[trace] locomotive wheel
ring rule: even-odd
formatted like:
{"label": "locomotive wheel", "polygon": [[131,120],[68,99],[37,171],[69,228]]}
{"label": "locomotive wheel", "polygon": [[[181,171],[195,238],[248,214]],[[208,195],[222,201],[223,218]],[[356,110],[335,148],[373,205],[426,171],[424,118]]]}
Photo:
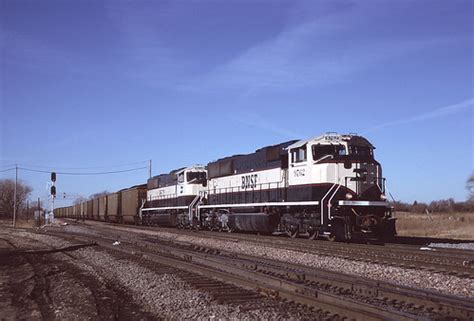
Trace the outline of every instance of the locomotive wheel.
{"label": "locomotive wheel", "polygon": [[225,227],[220,227],[216,229],[219,232],[226,232],[230,233],[234,232],[234,229],[231,228],[227,226]]}
{"label": "locomotive wheel", "polygon": [[289,228],[286,232],[288,236],[292,238],[296,238],[299,234],[299,233],[298,229],[289,230]]}
{"label": "locomotive wheel", "polygon": [[287,235],[292,238],[296,238],[299,234],[299,229],[297,225],[286,224],[284,227],[284,230]]}
{"label": "locomotive wheel", "polygon": [[315,231],[308,232],[308,237],[310,240],[314,240],[319,238],[319,230],[313,230]]}

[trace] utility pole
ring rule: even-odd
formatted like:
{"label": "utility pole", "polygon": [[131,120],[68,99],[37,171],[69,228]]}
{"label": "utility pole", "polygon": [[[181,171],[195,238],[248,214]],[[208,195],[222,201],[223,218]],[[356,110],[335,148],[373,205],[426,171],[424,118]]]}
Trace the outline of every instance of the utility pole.
{"label": "utility pole", "polygon": [[14,201],[13,218],[13,227],[16,227],[16,218],[17,200],[17,190],[18,172],[18,166],[16,163],[15,168],[15,177],[14,194]]}
{"label": "utility pole", "polygon": [[40,198],[39,196],[37,202],[38,212],[37,210],[38,216],[38,223],[35,222],[35,224],[38,224],[38,226],[41,226],[41,209],[40,202]]}
{"label": "utility pole", "polygon": [[149,163],[149,178],[153,177],[152,176],[152,161],[150,158]]}

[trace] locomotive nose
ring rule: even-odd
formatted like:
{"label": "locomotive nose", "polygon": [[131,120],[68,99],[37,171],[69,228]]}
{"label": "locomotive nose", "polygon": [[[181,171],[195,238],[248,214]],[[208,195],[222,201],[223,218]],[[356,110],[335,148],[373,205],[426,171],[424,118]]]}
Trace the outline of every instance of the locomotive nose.
{"label": "locomotive nose", "polygon": [[381,170],[379,165],[375,163],[371,162],[362,162],[355,165],[358,167],[353,169],[353,173],[350,179],[353,183],[353,187],[358,197],[367,198],[374,201],[384,200],[380,195],[384,193],[384,188],[382,183],[383,179],[381,177]]}

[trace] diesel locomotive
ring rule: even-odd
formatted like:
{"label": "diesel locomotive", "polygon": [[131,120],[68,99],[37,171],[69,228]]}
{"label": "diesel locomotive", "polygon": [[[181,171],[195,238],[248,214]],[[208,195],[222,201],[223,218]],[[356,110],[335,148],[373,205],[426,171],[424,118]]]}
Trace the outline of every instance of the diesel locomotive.
{"label": "diesel locomotive", "polygon": [[[286,233],[291,237],[304,236],[311,239],[322,238],[340,241],[389,239],[396,234],[392,209],[386,198],[385,183],[381,166],[374,158],[374,146],[365,138],[356,134],[342,135],[328,133],[308,140],[295,140],[261,148],[250,154],[229,156],[209,163],[179,169],[150,178],[146,185],[141,185],[115,193],[98,203],[97,215],[94,215],[94,202],[90,201],[92,214],[88,213],[89,206],[79,204],[70,208],[57,210],[57,216],[90,218],[100,220],[182,228],[192,228],[232,232],[237,231],[276,234]],[[122,200],[115,206],[113,200]]]}
{"label": "diesel locomotive", "polygon": [[292,237],[305,236],[311,239],[320,238],[342,241],[358,239],[385,239],[395,235],[395,220],[392,216],[391,207],[386,198],[385,183],[380,164],[374,159],[374,147],[366,138],[356,135],[325,134],[311,139],[287,142],[258,149],[254,153],[223,158],[203,166],[194,166],[180,169],[148,179],[147,200],[139,211],[138,221],[147,225],[173,226],[183,228],[188,227],[232,232],[237,231],[268,233],[285,233]]}

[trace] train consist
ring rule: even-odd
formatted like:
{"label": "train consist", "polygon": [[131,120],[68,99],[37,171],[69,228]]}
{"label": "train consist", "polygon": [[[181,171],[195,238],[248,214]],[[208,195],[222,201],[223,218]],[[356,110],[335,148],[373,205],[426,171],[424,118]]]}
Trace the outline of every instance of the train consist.
{"label": "train consist", "polygon": [[342,241],[361,239],[386,239],[395,235],[395,221],[385,195],[385,179],[382,175],[381,165],[374,158],[374,146],[362,136],[350,135],[326,134],[311,139],[287,142],[259,149],[250,154],[230,156],[211,162],[205,166],[197,165],[180,169],[150,178],[146,184],[132,187],[103,197],[69,207],[55,209],[55,217],[71,217],[125,223],[227,231],[240,231],[264,233],[285,233],[292,237],[305,236],[311,239],[320,238]]}

